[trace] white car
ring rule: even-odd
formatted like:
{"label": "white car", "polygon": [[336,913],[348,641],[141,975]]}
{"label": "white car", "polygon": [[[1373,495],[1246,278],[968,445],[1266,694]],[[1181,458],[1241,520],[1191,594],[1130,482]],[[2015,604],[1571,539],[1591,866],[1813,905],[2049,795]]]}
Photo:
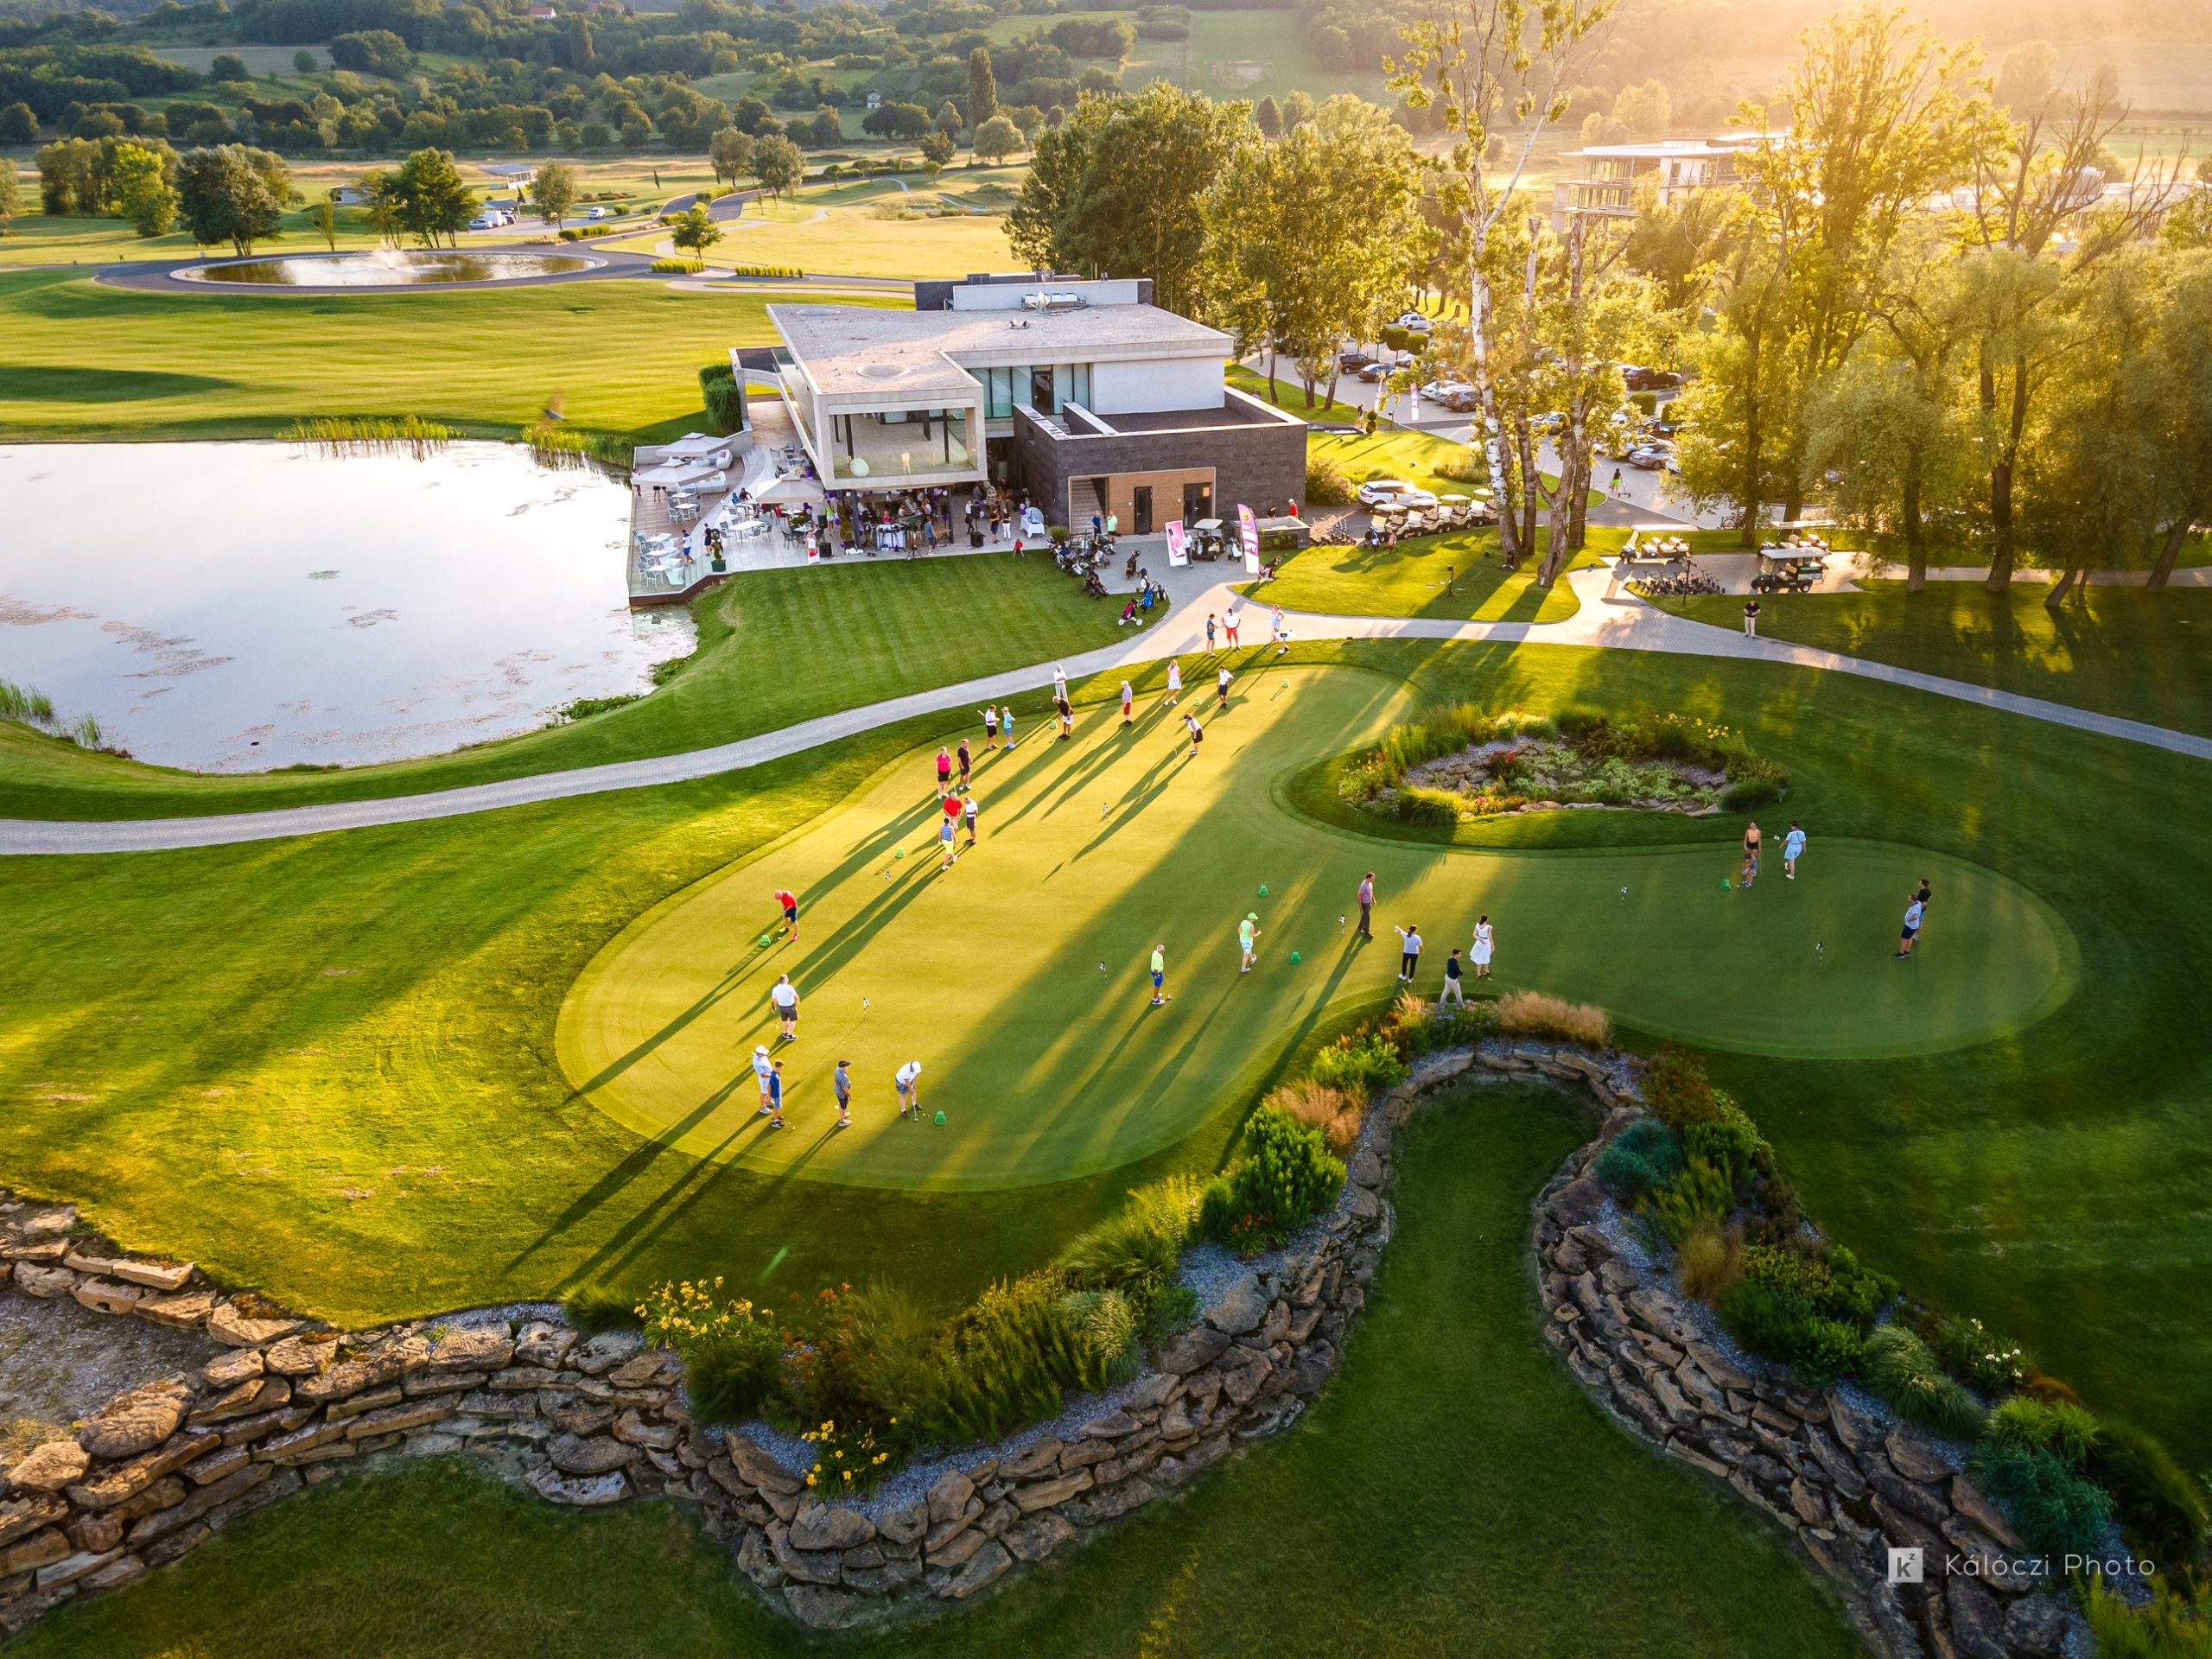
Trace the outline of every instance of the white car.
{"label": "white car", "polygon": [[582,216],[585,219],[594,221],[605,219],[612,216],[610,210],[603,206],[594,206],[587,209]]}
{"label": "white car", "polygon": [[480,213],[468,221],[467,228],[472,231],[483,231],[495,228],[497,221],[490,216]]}
{"label": "white car", "polygon": [[1396,326],[1410,332],[1421,333],[1429,331],[1433,326],[1432,319],[1417,311],[1408,310],[1400,315],[1396,321]]}
{"label": "white car", "polygon": [[1414,487],[1402,480],[1385,479],[1371,479],[1357,488],[1357,498],[1361,504],[1372,508],[1386,505],[1395,499],[1401,493],[1412,491]]}

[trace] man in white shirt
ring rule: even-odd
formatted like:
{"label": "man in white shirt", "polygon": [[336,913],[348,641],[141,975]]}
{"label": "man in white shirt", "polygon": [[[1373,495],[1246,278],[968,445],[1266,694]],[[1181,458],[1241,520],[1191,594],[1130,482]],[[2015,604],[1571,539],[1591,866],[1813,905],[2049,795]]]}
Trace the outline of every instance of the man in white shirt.
{"label": "man in white shirt", "polygon": [[788,1041],[796,1040],[796,1027],[799,1008],[799,996],[786,973],[779,976],[770,994],[780,1023],[782,1039]]}
{"label": "man in white shirt", "polygon": [[759,1088],[760,1098],[760,1115],[772,1115],[771,1084],[773,1067],[766,1046],[760,1045],[753,1051],[751,1062]]}
{"label": "man in white shirt", "polygon": [[1916,894],[1910,902],[1904,914],[1898,950],[1895,953],[1896,959],[1904,959],[1910,955],[1924,912],[1923,902]]}
{"label": "man in white shirt", "polygon": [[913,1058],[900,1066],[895,1075],[894,1083],[899,1103],[899,1115],[903,1117],[912,1116],[918,1122],[920,1115],[918,1097],[918,1077],[922,1070],[921,1062]]}

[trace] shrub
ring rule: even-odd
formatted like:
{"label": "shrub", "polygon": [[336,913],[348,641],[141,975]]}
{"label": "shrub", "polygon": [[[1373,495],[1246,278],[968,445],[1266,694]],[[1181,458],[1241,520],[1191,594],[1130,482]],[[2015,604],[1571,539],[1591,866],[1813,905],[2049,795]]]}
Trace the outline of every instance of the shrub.
{"label": "shrub", "polygon": [[1624,1204],[1634,1205],[1656,1188],[1667,1185],[1681,1173],[1684,1162],[1681,1141],[1665,1125],[1648,1117],[1634,1121],[1608,1144],[1596,1161],[1595,1172],[1599,1179]]}
{"label": "shrub", "polygon": [[1721,793],[1719,804],[1726,812],[1741,813],[1772,805],[1782,798],[1782,789],[1774,780],[1754,777],[1730,783]]}
{"label": "shrub", "polygon": [[1309,454],[1306,463],[1305,500],[1310,505],[1348,505],[1354,499],[1354,487],[1347,476],[1334,462],[1319,454]]}
{"label": "shrub", "polygon": [[1676,1246],[1701,1224],[1717,1224],[1726,1220],[1734,1205],[1734,1189],[1726,1173],[1702,1160],[1689,1159],[1674,1180],[1649,1192],[1637,1209],[1669,1243]]}
{"label": "shrub", "polygon": [[1344,1092],[1311,1079],[1279,1087],[1268,1100],[1299,1120],[1321,1130],[1332,1150],[1341,1155],[1356,1141],[1363,1115],[1361,1106]]}
{"label": "shrub", "polygon": [[817,1448],[816,1460],[804,1479],[807,1489],[823,1501],[864,1496],[880,1483],[894,1454],[889,1446],[880,1443],[873,1424],[826,1419],[815,1429],[802,1433],[801,1439]]}
{"label": "shrub", "polygon": [[560,241],[571,243],[583,239],[588,233],[582,229],[572,226],[564,226],[556,233]]}
{"label": "shrub", "polygon": [[991,1286],[939,1332],[918,1376],[913,1416],[926,1438],[953,1443],[995,1438],[1021,1423],[1057,1414],[1067,1386],[1103,1382],[1088,1343],[1061,1311],[1064,1282],[1056,1273],[1040,1272]]}
{"label": "shrub", "polygon": [[1461,798],[1452,791],[1425,786],[1401,786],[1382,798],[1386,815],[1396,822],[1449,826],[1458,824],[1463,810]]}
{"label": "shrub", "polygon": [[651,273],[658,275],[683,276],[695,276],[702,273],[707,268],[702,261],[675,257],[664,257],[654,259],[650,267]]}
{"label": "shrub", "polygon": [[1869,1388],[1906,1420],[1953,1439],[1971,1440],[1980,1432],[1985,1414],[1980,1402],[1941,1368],[1924,1344],[1909,1330],[1891,1324],[1874,1332],[1866,1342],[1866,1375]]}
{"label": "shrub", "polygon": [[642,1323],[634,1298],[604,1285],[583,1285],[569,1294],[563,1305],[568,1322],[581,1332],[589,1336],[612,1330],[637,1328]]}
{"label": "shrub", "polygon": [[2069,1469],[2058,1454],[2044,1447],[2012,1445],[1991,1438],[1975,1446],[1968,1467],[1974,1482],[2003,1506],[2015,1530],[2033,1552],[2053,1557],[2094,1553],[2112,1517],[2112,1499],[2102,1488]]}
{"label": "shrub", "polygon": [[1610,1031],[1607,1017],[1600,1008],[1532,991],[1510,993],[1497,1001],[1499,1027],[1508,1034],[1553,1038],[1594,1048],[1605,1046]]}
{"label": "shrub", "polygon": [[1313,1082],[1340,1091],[1356,1102],[1365,1103],[1375,1095],[1403,1081],[1408,1074],[1407,1063],[1387,1038],[1370,1032],[1341,1038],[1316,1054],[1309,1072]]}
{"label": "shrub", "polygon": [[2204,1484],[2183,1471],[2157,1438],[2124,1423],[2105,1422],[2089,1459],[2087,1472],[2113,1495],[2122,1526],[2169,1573],[2202,1560],[2212,1530]]}
{"label": "shrub", "polygon": [[1669,1043],[1646,1065],[1641,1088],[1646,1105],[1662,1122],[1677,1130],[1715,1118],[1719,1114],[1702,1057]]}
{"label": "shrub", "polygon": [[2133,1607],[2117,1593],[2106,1590],[2099,1580],[2091,1576],[2083,1584],[2084,1605],[2096,1653],[2103,1659],[2212,1659],[2212,1624],[2162,1584],[2156,1586],[2152,1602],[2141,1608]]}
{"label": "shrub", "polygon": [[744,394],[730,364],[725,361],[703,365],[697,372],[704,406],[710,423],[719,434],[734,433],[743,423],[745,416]]}
{"label": "shrub", "polygon": [[1685,1236],[1679,1249],[1679,1275],[1683,1290],[1695,1299],[1709,1304],[1717,1302],[1742,1276],[1743,1244],[1739,1232],[1702,1223]]}
{"label": "shrub", "polygon": [[1147,1338],[1155,1344],[1163,1343],[1176,1332],[1191,1324],[1200,1313],[1200,1303],[1196,1291],[1189,1285],[1178,1281],[1169,1287],[1154,1305],[1147,1326]]}
{"label": "shrub", "polygon": [[1772,1290],[1745,1277],[1728,1289],[1719,1301],[1719,1312],[1728,1332],[1747,1348],[1788,1362],[1809,1381],[1821,1386],[1862,1373],[1866,1363],[1866,1344],[1854,1328],[1842,1322],[1823,1318],[1802,1298]]}
{"label": "shrub", "polygon": [[1709,1119],[1688,1123],[1681,1131],[1684,1150],[1728,1171],[1738,1188],[1745,1183],[1770,1150],[1748,1115],[1728,1096],[1715,1090],[1710,1094],[1715,1114]]}
{"label": "shrub", "polygon": [[2027,1379],[2029,1360],[2020,1346],[1994,1335],[1979,1319],[1923,1310],[1914,1321],[1916,1330],[1944,1368],[1986,1394],[1999,1395],[2019,1389]]}
{"label": "shrub", "polygon": [[1081,1290],[1069,1293],[1062,1300],[1061,1313],[1080,1333],[1104,1382],[1118,1385],[1135,1376],[1143,1358],[1142,1330],[1139,1316],[1129,1298],[1119,1290]]}
{"label": "shrub", "polygon": [[1870,1325],[1883,1306],[1897,1294],[1896,1281],[1860,1267],[1853,1253],[1844,1247],[1834,1247],[1824,1258],[1792,1245],[1777,1246],[1758,1245],[1745,1252],[1745,1276],[1772,1290],[1800,1297],[1821,1316],[1850,1323],[1862,1330]]}
{"label": "shrub", "polygon": [[1252,1151],[1207,1185],[1200,1202],[1199,1224],[1207,1236],[1249,1253],[1280,1243],[1342,1190],[1345,1166],[1328,1151],[1323,1134],[1275,1106],[1264,1104],[1254,1114],[1246,1131]]}
{"label": "shrub", "polygon": [[739,1422],[757,1414],[776,1391],[782,1379],[784,1342],[781,1326],[769,1312],[743,1299],[723,1302],[717,1294],[723,1281],[719,1277],[710,1281],[670,1281],[650,1291],[637,1310],[648,1344],[676,1351],[684,1362],[693,1413],[705,1421]]}
{"label": "shrub", "polygon": [[1180,1250],[1195,1230],[1201,1188],[1195,1178],[1179,1174],[1131,1192],[1123,1209],[1075,1237],[1062,1252],[1059,1262],[1072,1283],[1081,1289],[1116,1291],[1128,1297],[1136,1318],[1142,1320],[1176,1279]]}
{"label": "shrub", "polygon": [[2079,1405],[2048,1404],[2018,1395],[1998,1404],[1989,1414],[1983,1431],[1988,1438],[2003,1445],[2050,1450],[2075,1470],[2086,1468],[2101,1434],[2101,1427],[2094,1416]]}
{"label": "shrub", "polygon": [[1498,1027],[1497,1008],[1493,1001],[1463,1000],[1432,1014],[1434,1043],[1439,1048],[1471,1046],[1492,1034]]}

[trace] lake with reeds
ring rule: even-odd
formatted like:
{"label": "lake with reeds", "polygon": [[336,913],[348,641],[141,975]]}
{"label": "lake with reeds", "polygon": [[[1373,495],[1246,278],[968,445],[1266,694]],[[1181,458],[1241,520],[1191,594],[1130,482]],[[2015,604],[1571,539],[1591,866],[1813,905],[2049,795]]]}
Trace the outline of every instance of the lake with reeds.
{"label": "lake with reeds", "polygon": [[690,651],[695,635],[685,611],[631,612],[623,581],[629,492],[595,470],[543,468],[519,446],[476,442],[345,455],[289,442],[0,445],[0,499],[8,505],[0,544],[0,679],[42,693],[65,729],[92,716],[105,741],[154,764],[217,771],[391,760],[441,752],[539,727],[572,702],[644,691],[654,663]]}

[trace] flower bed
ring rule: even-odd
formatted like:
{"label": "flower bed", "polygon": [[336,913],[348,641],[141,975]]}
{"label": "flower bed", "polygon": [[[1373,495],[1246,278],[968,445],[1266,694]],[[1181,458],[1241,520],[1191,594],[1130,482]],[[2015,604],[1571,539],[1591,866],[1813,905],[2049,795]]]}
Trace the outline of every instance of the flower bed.
{"label": "flower bed", "polygon": [[1787,772],[1749,749],[1739,733],[1694,716],[1638,709],[1622,719],[1595,711],[1569,710],[1548,720],[1513,710],[1494,715],[1462,703],[1432,707],[1388,732],[1376,748],[1341,769],[1338,793],[1352,804],[1402,822],[1447,823],[1511,812],[1591,806],[1702,814],[1755,809],[1779,798],[1788,787]]}

